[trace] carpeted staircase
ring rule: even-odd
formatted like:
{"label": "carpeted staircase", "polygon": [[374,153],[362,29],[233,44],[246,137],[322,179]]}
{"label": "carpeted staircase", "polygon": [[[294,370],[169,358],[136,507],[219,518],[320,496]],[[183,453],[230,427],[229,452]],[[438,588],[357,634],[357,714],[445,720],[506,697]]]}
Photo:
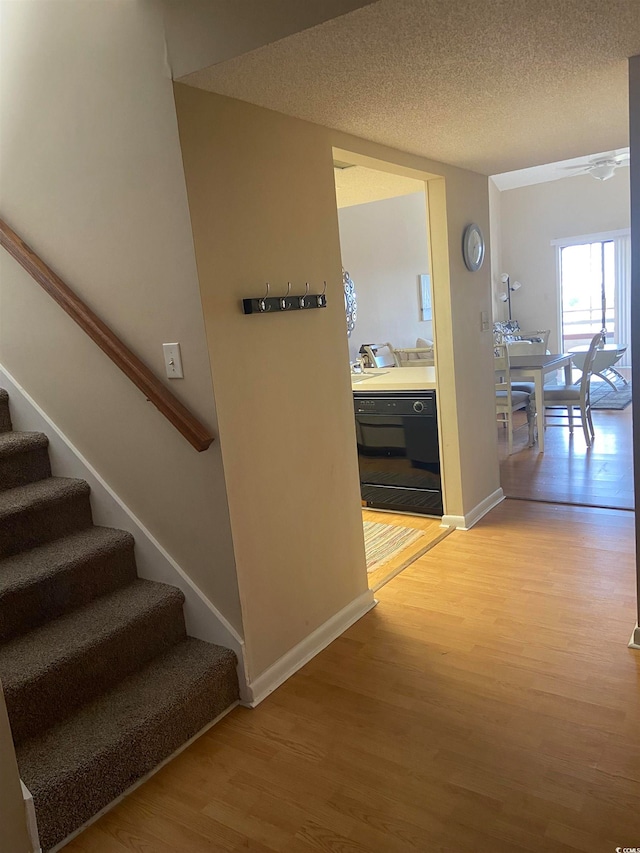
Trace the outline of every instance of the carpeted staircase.
{"label": "carpeted staircase", "polygon": [[182,593],[174,587],[137,578],[132,535],[122,531],[93,526],[88,485],[82,480],[51,477],[46,435],[12,431],[7,393],[0,389],[0,670],[22,779],[33,795],[43,851],[54,847],[238,699],[235,653],[186,636]]}

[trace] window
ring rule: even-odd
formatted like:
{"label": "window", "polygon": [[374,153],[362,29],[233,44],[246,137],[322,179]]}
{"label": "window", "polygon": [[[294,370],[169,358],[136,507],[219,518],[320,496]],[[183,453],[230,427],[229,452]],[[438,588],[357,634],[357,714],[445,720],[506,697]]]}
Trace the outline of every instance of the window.
{"label": "window", "polygon": [[615,316],[615,285],[614,242],[610,240],[574,245],[561,248],[562,332],[566,348],[569,343],[581,343],[590,339],[598,332],[605,328],[612,341],[616,339]]}
{"label": "window", "polygon": [[588,344],[594,335],[605,329],[607,341],[628,345],[628,350],[620,365],[625,366],[630,362],[630,237],[627,230],[554,241],[558,249],[558,261],[562,342],[561,347],[565,352],[576,346]]}

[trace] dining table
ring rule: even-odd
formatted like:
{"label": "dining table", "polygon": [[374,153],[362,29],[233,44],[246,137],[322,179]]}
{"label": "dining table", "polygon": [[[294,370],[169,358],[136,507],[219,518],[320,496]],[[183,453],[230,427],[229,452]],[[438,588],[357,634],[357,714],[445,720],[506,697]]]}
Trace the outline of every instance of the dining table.
{"label": "dining table", "polygon": [[512,381],[533,380],[535,388],[537,429],[538,437],[538,451],[544,453],[544,376],[563,368],[565,372],[565,384],[569,387],[572,383],[572,357],[570,353],[562,353],[558,354],[520,355],[510,356],[509,361],[510,372]]}

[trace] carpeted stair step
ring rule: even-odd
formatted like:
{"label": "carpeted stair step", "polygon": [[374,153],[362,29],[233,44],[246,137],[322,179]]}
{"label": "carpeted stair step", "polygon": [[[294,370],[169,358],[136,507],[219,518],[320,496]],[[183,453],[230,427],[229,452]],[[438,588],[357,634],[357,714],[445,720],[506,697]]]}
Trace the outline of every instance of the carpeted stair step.
{"label": "carpeted stair step", "polygon": [[39,628],[0,646],[0,674],[15,743],[34,736],[64,719],[114,685],[184,638],[186,634],[182,606],[185,598],[179,588],[138,579],[133,582]]}
{"label": "carpeted stair step", "polygon": [[89,484],[81,480],[51,477],[46,435],[13,431],[7,392],[0,389],[0,673],[22,776],[34,797],[41,844],[48,851],[88,820],[238,700],[236,658],[232,651],[186,637],[181,590],[137,578],[133,538],[126,532],[92,526]]}
{"label": "carpeted stair step", "polygon": [[34,432],[0,432],[0,490],[10,489],[46,478],[51,476],[51,471],[48,452],[48,437],[42,433]]}
{"label": "carpeted stair step", "polygon": [[5,389],[0,389],[0,433],[6,432],[12,430],[12,425],[9,408],[9,396]]}
{"label": "carpeted stair step", "polygon": [[235,655],[230,650],[187,638],[72,717],[38,738],[25,742],[18,750],[18,762],[21,776],[34,798],[41,844],[45,851],[56,845],[143,776],[237,700],[238,690]]}
{"label": "carpeted stair step", "polygon": [[88,527],[92,522],[88,485],[84,480],[53,477],[0,492],[0,557],[11,555]]}
{"label": "carpeted stair step", "polygon": [[133,536],[124,531],[101,527],[90,527],[22,553],[0,559],[0,643],[40,626],[48,620],[56,618],[136,579]]}

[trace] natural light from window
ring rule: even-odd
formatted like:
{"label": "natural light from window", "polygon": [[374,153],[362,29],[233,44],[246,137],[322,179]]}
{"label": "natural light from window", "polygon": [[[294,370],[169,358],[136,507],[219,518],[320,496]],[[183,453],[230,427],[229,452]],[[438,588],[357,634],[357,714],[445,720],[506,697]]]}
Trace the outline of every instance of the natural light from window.
{"label": "natural light from window", "polygon": [[615,273],[615,264],[614,241],[608,240],[568,246],[561,248],[562,330],[565,346],[573,346],[589,342],[593,335],[606,328],[609,341],[616,339]]}

